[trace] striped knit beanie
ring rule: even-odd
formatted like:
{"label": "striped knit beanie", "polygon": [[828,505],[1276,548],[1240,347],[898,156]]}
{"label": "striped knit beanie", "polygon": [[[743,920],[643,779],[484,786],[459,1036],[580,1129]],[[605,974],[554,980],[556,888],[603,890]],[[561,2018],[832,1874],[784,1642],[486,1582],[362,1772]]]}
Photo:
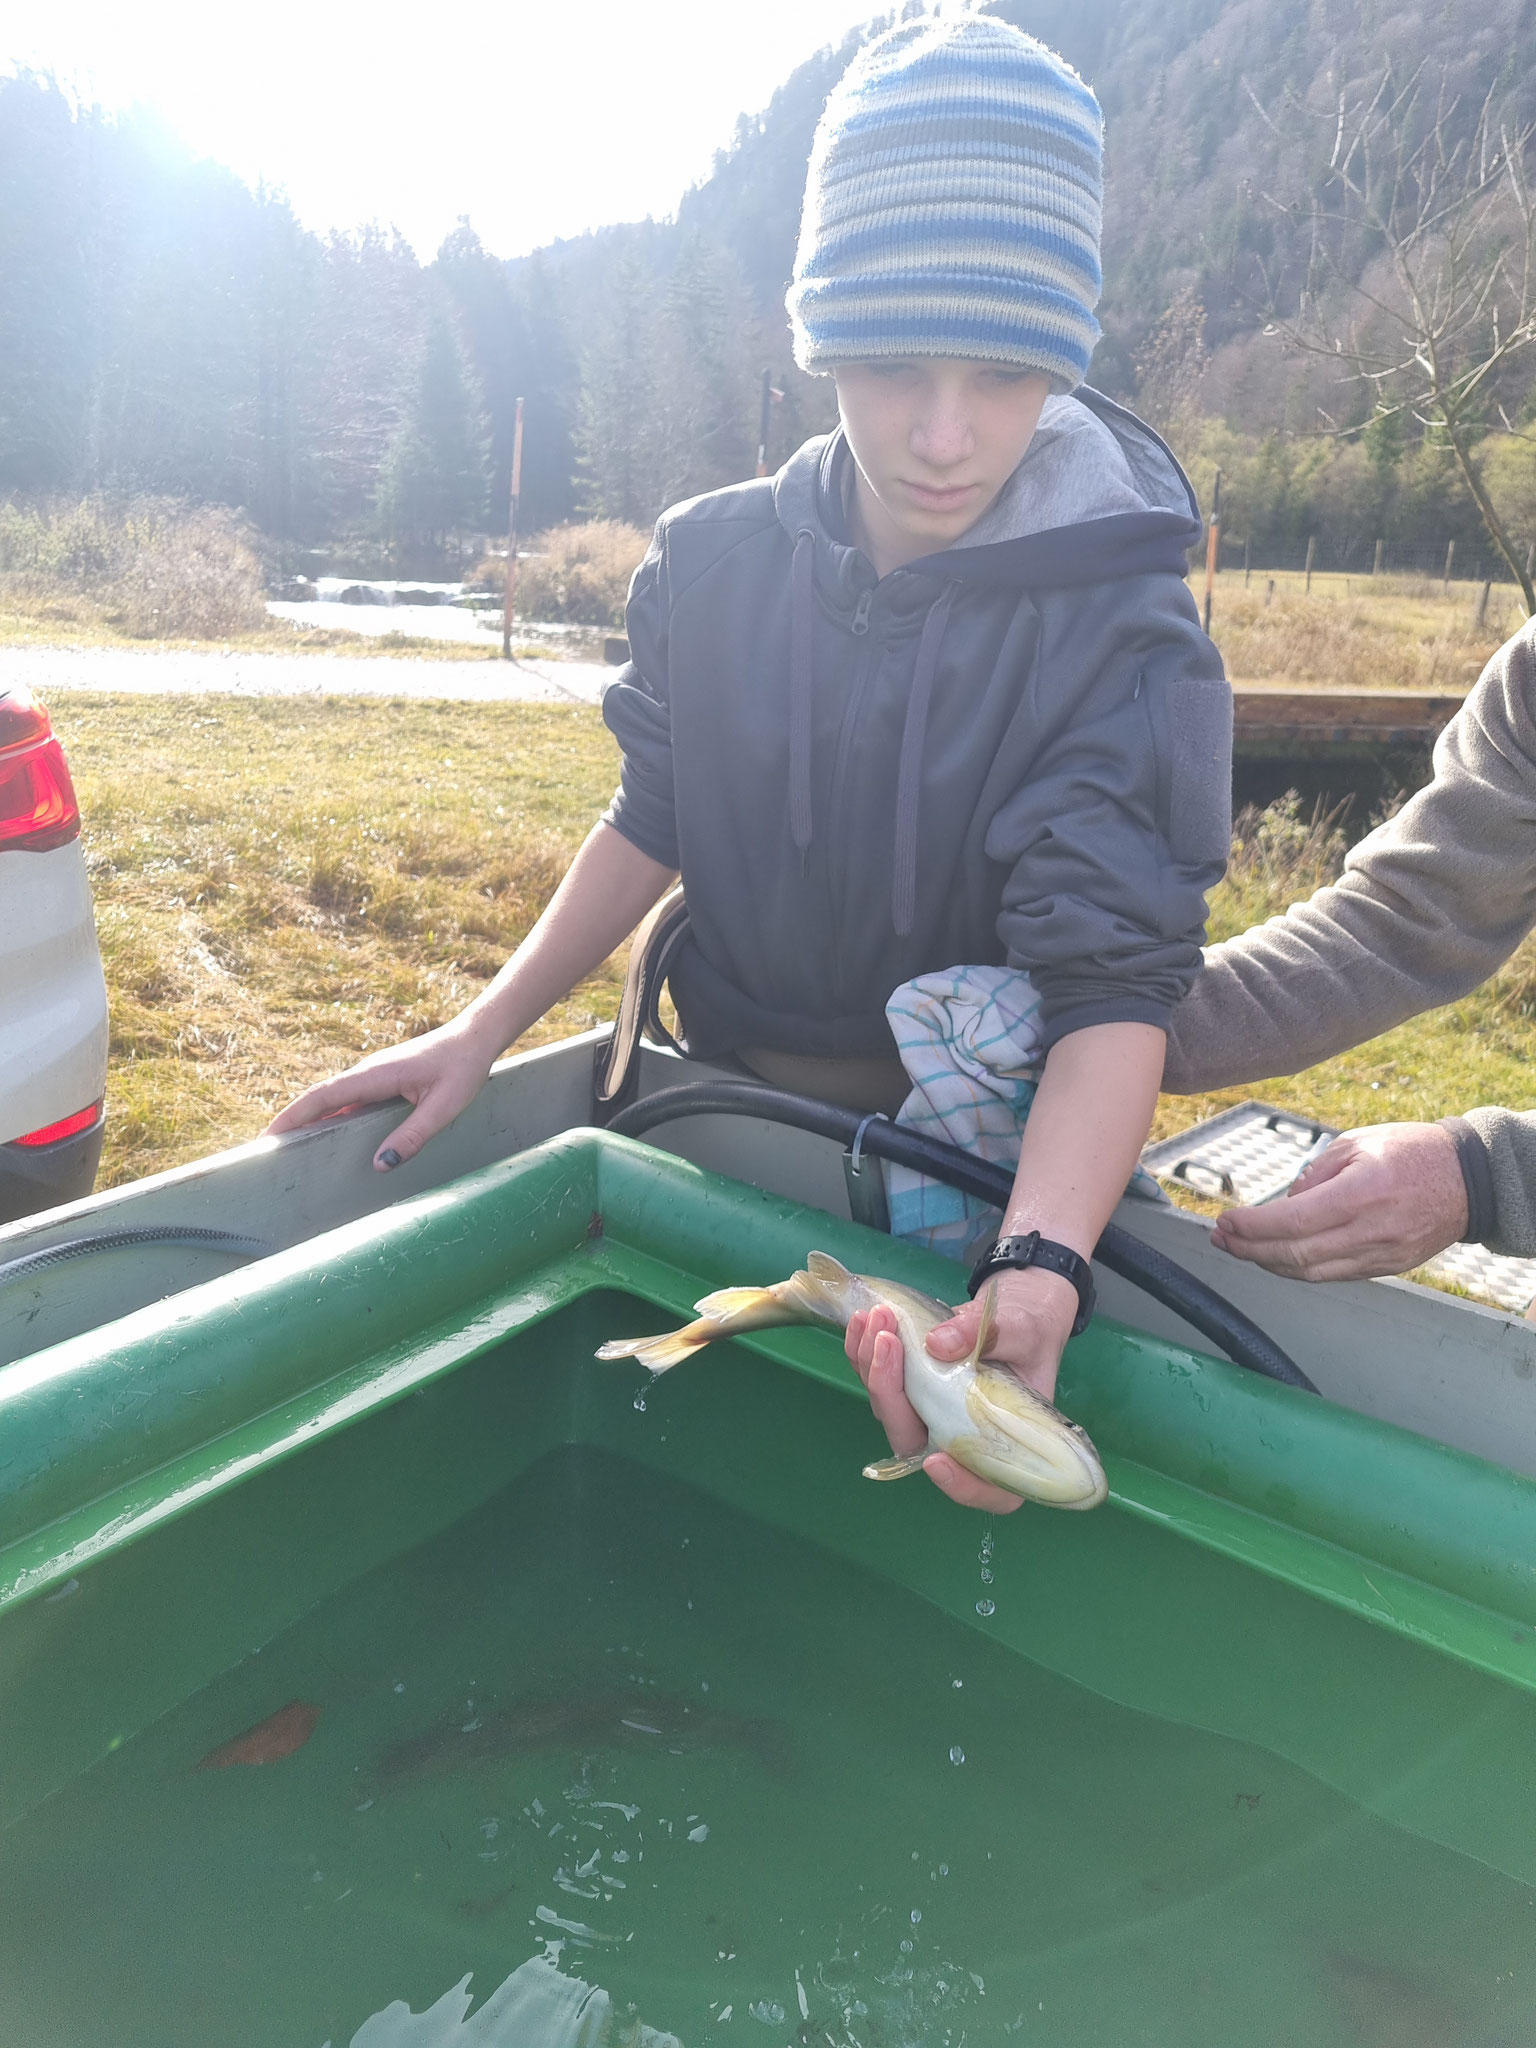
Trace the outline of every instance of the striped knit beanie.
{"label": "striped knit beanie", "polygon": [[1094,93],[1063,60],[1023,32],[994,17],[968,15],[907,21],[866,46],[829,96],[812,149],[793,283],[787,296],[797,362],[808,371],[879,357],[941,357],[983,360],[1045,371],[1058,392],[1081,383],[1099,333],[1102,118]]}

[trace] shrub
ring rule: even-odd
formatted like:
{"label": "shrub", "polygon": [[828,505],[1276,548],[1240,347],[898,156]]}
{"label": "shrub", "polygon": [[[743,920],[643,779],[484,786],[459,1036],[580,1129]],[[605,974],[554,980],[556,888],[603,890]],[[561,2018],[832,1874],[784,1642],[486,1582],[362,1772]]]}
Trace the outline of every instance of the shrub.
{"label": "shrub", "polygon": [[[615,521],[601,520],[555,527],[531,539],[525,555],[520,549],[514,593],[514,615],[523,620],[621,627],[630,580],[649,544],[649,536],[642,529]],[[502,558],[489,557],[478,564],[469,577],[469,587],[499,594],[504,590],[505,566]]]}
{"label": "shrub", "polygon": [[1348,844],[1337,810],[1314,809],[1309,817],[1303,816],[1300,797],[1293,791],[1263,809],[1248,805],[1234,819],[1232,844],[1225,878],[1212,897],[1208,937],[1211,943],[1243,931],[1303,900],[1339,877]]}
{"label": "shrub", "polygon": [[0,501],[0,571],[32,597],[82,596],[90,599],[114,626],[136,638],[225,638],[266,625],[262,567],[248,528],[227,509],[141,495],[119,501],[103,497],[28,504]]}

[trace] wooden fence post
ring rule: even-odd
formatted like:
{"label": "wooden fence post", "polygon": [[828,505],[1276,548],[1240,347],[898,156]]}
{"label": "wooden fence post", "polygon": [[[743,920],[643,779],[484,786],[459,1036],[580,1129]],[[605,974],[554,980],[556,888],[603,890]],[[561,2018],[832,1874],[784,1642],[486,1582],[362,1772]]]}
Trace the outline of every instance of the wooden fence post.
{"label": "wooden fence post", "polygon": [[1383,565],[1384,541],[1379,537],[1376,541],[1372,572],[1373,577],[1377,576],[1381,571]]}
{"label": "wooden fence post", "polygon": [[1448,595],[1449,585],[1451,578],[1456,544],[1454,537],[1448,542],[1443,579],[1443,595]]}
{"label": "wooden fence post", "polygon": [[1244,540],[1244,585],[1246,589],[1249,585],[1251,573],[1250,555],[1251,537]]}
{"label": "wooden fence post", "polygon": [[1492,585],[1491,579],[1487,579],[1484,583],[1477,611],[1476,623],[1480,629],[1485,625],[1488,606]]}
{"label": "wooden fence post", "polygon": [[1306,555],[1305,572],[1306,581],[1305,585],[1306,593],[1310,594],[1311,583],[1315,553],[1315,536],[1309,536]]}
{"label": "wooden fence post", "polygon": [[1267,586],[1265,602],[1266,609],[1272,604],[1275,589],[1275,579],[1271,577],[1268,581]]}

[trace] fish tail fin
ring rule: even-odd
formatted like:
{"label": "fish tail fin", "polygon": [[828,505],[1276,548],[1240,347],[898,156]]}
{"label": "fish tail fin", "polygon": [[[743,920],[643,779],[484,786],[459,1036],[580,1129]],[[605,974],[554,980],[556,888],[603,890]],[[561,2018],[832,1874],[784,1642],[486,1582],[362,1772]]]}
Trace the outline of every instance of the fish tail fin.
{"label": "fish tail fin", "polygon": [[752,1330],[801,1320],[799,1311],[782,1298],[777,1288],[744,1287],[719,1290],[697,1302],[698,1319],[678,1330],[647,1338],[609,1341],[594,1354],[601,1360],[634,1357],[656,1374],[665,1371],[714,1341]]}
{"label": "fish tail fin", "polygon": [[678,1330],[646,1338],[612,1340],[599,1347],[594,1355],[600,1360],[634,1358],[657,1374],[668,1370],[705,1346],[721,1333],[712,1321],[701,1319]]}

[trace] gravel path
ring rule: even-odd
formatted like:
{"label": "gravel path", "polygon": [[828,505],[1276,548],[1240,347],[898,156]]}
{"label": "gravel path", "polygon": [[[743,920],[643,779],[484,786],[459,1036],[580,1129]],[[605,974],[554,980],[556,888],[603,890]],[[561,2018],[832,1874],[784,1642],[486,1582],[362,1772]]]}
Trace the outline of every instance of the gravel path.
{"label": "gravel path", "polygon": [[594,663],[529,658],[508,664],[418,657],[14,646],[0,647],[0,691],[24,683],[44,696],[69,689],[158,694],[225,693],[235,695],[359,695],[487,701],[596,702],[615,669]]}

